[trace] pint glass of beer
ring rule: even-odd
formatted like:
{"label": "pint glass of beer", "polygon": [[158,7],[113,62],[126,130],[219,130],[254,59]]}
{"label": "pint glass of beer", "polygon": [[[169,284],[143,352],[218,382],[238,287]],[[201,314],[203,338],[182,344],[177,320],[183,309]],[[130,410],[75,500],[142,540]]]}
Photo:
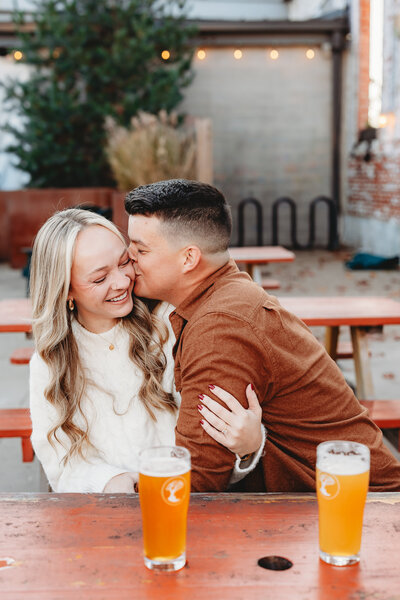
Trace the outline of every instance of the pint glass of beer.
{"label": "pint glass of beer", "polygon": [[369,483],[370,454],[369,449],[365,445],[349,441],[326,441],[317,446],[316,484],[319,512],[319,542],[321,559],[327,563],[338,566],[345,566],[359,562],[364,507]]}
{"label": "pint glass of beer", "polygon": [[190,494],[190,452],[183,447],[165,446],[147,448],[140,453],[139,462],[139,494],[142,516],[144,551],[144,563],[149,569],[163,571],[175,571],[184,567],[186,560],[186,536],[187,516]]}

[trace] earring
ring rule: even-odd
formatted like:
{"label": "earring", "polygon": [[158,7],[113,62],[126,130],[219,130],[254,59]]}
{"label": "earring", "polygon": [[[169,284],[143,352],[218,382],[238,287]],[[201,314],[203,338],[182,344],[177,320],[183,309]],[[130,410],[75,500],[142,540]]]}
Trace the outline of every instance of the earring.
{"label": "earring", "polygon": [[74,308],[74,303],[73,299],[70,298],[68,301],[68,305],[69,309],[71,312],[73,311],[75,307]]}

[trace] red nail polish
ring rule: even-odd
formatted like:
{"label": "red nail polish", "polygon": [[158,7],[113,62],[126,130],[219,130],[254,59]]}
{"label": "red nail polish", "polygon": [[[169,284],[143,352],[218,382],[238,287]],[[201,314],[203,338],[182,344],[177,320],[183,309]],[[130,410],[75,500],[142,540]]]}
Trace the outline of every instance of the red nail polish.
{"label": "red nail polish", "polygon": [[203,400],[204,396],[203,394],[199,394],[198,397],[200,400]]}
{"label": "red nail polish", "polygon": [[210,390],[212,390],[216,387],[214,385],[210,385],[208,386]]}
{"label": "red nail polish", "polygon": [[203,425],[204,424],[204,420],[200,420],[200,424]]}
{"label": "red nail polish", "polygon": [[200,412],[203,408],[204,407],[200,404],[198,404],[197,407]]}
{"label": "red nail polish", "polygon": [[249,385],[251,386],[251,390],[254,391],[254,387],[252,383]]}

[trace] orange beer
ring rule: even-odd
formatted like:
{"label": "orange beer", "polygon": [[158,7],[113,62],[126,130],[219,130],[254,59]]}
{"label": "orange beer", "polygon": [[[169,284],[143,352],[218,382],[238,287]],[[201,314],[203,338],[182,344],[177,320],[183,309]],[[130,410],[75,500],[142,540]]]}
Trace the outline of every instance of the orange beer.
{"label": "orange beer", "polygon": [[140,455],[139,492],[142,517],[145,565],[152,569],[175,570],[183,567],[186,561],[185,553],[186,545],[186,532],[187,516],[190,494],[190,455],[186,449],[177,447],[160,447],[144,450]]}
{"label": "orange beer", "polygon": [[316,484],[319,509],[319,533],[320,555],[325,562],[339,566],[355,563],[359,561],[364,507],[369,484],[369,449],[365,446],[354,442],[334,441],[318,445],[317,454]]}

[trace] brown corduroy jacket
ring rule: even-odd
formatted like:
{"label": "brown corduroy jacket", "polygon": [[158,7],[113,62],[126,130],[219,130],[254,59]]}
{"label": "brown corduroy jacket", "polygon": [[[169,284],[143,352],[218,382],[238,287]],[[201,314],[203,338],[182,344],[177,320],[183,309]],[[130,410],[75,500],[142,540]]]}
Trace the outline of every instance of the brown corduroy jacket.
{"label": "brown corduroy jacket", "polygon": [[227,489],[235,456],[207,435],[199,424],[198,395],[204,392],[211,396],[208,384],[216,384],[226,389],[247,407],[245,389],[248,383],[253,383],[262,408],[263,422],[268,432],[264,455],[258,469],[242,481],[241,489],[255,491],[315,491],[315,475],[316,447],[322,441],[333,439],[347,439],[367,444],[371,451],[370,490],[375,491],[400,491],[400,464],[383,445],[381,432],[369,418],[367,410],[360,405],[336,364],[306,326],[295,316],[284,309],[275,297],[269,295],[236,267],[235,262],[231,260],[201,284],[169,317],[176,336],[175,353],[175,383],[182,399],[176,430],[176,443],[188,448],[192,456],[192,491],[223,491]]}

